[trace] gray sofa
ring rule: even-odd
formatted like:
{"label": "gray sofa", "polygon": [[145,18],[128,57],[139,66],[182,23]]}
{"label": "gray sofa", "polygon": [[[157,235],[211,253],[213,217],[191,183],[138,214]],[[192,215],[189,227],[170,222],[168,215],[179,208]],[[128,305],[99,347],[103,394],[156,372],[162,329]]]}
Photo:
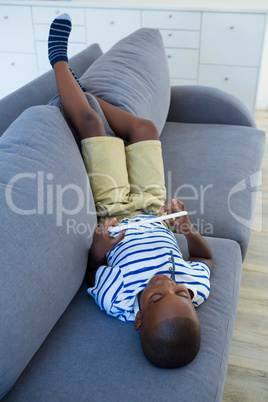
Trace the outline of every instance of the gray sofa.
{"label": "gray sofa", "polygon": [[[192,221],[209,242],[214,254],[214,267],[211,279],[211,293],[209,299],[197,309],[201,324],[202,338],[201,349],[195,360],[187,366],[177,369],[162,369],[152,366],[143,355],[138,336],[133,324],[121,322],[100,311],[86,291],[87,286],[83,280],[93,230],[97,224],[91,191],[79,148],[79,141],[75,132],[66,122],[61,112],[53,71],[47,73],[0,101],[0,134],[1,216],[0,295],[1,299],[0,360],[0,394],[4,401],[158,401],[221,401],[227,368],[238,301],[242,264],[249,244],[258,178],[264,150],[264,133],[256,129],[253,118],[242,103],[234,97],[213,88],[184,86],[170,87],[165,53],[159,32],[151,29],[141,29],[118,43],[110,51],[103,55],[98,45],[92,45],[70,60],[70,64],[85,86],[93,93],[133,113],[154,121],[161,135],[168,199],[175,196],[184,202]],[[87,99],[102,117],[109,135],[113,134],[92,95]],[[176,235],[184,256],[188,253],[184,237]]]}

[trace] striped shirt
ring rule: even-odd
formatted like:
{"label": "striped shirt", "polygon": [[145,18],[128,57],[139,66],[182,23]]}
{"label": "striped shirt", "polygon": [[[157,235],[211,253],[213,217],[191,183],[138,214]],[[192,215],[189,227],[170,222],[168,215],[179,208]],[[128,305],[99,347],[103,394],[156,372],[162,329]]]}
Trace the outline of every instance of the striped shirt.
{"label": "striped shirt", "polygon": [[[207,264],[197,261],[184,261],[176,240],[172,232],[161,223],[146,223],[146,219],[152,217],[142,215],[120,222],[123,223],[130,223],[134,221],[142,219],[144,221],[138,226],[127,229],[124,239],[109,252],[107,254],[107,266],[101,266],[96,270],[94,287],[90,287],[87,291],[95,300],[98,306],[108,314],[117,318],[123,321],[133,322],[139,309],[138,300],[137,295],[145,288],[151,277],[157,274],[164,274],[171,275],[172,267],[171,256],[170,251],[173,251],[175,266],[175,281],[184,285],[193,292],[194,296],[192,302],[196,308],[209,296],[210,288],[210,269]],[[112,234],[115,236],[119,233],[120,229]]]}

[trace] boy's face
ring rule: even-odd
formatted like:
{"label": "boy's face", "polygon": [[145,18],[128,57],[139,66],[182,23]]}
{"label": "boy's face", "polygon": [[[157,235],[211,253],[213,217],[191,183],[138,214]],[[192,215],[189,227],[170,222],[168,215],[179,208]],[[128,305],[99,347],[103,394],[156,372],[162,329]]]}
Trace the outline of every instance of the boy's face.
{"label": "boy's face", "polygon": [[146,325],[153,326],[167,319],[178,317],[189,317],[198,320],[196,312],[192,302],[193,293],[186,288],[183,284],[178,284],[166,275],[155,275],[150,280],[141,295],[140,300],[140,311],[137,313],[135,321],[135,329],[138,330],[142,324],[146,323]]}

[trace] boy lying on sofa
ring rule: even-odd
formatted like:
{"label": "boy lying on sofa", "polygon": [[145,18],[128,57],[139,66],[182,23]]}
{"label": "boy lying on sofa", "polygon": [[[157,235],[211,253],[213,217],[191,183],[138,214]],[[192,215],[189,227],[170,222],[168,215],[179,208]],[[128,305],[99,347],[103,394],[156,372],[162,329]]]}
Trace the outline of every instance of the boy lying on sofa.
{"label": "boy lying on sofa", "polygon": [[[50,63],[54,69],[60,98],[65,115],[80,135],[84,162],[89,176],[100,226],[94,232],[93,240],[89,253],[86,278],[90,286],[88,292],[95,300],[101,309],[121,320],[135,322],[135,329],[140,331],[141,344],[146,357],[154,364],[160,367],[173,368],[189,364],[196,356],[200,347],[200,325],[195,309],[209,296],[212,265],[212,253],[208,244],[192,225],[187,215],[168,220],[166,224],[159,222],[148,222],[153,215],[160,216],[185,210],[183,203],[173,198],[170,203],[164,205],[166,196],[161,146],[157,129],[151,121],[140,118],[118,108],[100,99],[96,98],[112,130],[116,133],[117,137],[108,137],[105,132],[102,120],[90,106],[84,94],[86,91],[68,65],[67,48],[71,25],[70,17],[65,14],[53,20],[50,29],[48,49]],[[184,261],[172,231],[184,234],[187,239],[190,257],[188,262]],[[127,230],[122,230],[121,225],[126,223],[130,224]],[[126,148],[123,141],[129,144]]]}

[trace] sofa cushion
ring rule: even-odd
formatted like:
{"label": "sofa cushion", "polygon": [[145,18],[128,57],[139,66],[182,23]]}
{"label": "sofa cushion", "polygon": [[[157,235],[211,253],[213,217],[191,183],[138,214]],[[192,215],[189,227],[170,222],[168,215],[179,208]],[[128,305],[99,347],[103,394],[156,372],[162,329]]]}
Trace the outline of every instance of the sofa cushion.
{"label": "sofa cushion", "polygon": [[[248,127],[225,125],[172,123],[168,122],[163,131],[161,138],[166,179],[167,195],[168,200],[173,197],[181,199],[184,203],[192,221],[203,235],[232,239],[240,243],[243,259],[245,256],[248,248],[256,201],[257,189],[264,150],[265,133],[254,128]],[[261,230],[261,223],[254,229]]]}
{"label": "sofa cushion", "polygon": [[116,44],[106,53],[97,59],[88,69],[81,78],[81,82],[92,94],[101,98],[120,108],[140,117],[152,120],[158,128],[159,134],[162,131],[168,114],[170,99],[170,88],[169,75],[166,55],[161,35],[159,31],[154,29],[142,28],[123,39]]}
{"label": "sofa cushion", "polygon": [[0,322],[0,398],[13,384],[39,347],[73,298],[81,284],[85,273],[88,250],[90,246],[90,234],[96,225],[95,210],[86,172],[81,156],[71,133],[58,108],[49,106],[35,106],[25,111],[9,128],[0,139],[1,224],[0,229],[1,244],[0,265],[0,291],[1,299]]}
{"label": "sofa cushion", "polygon": [[[214,267],[211,278],[211,293],[207,301],[197,308],[201,327],[201,349],[195,360],[185,367],[174,369],[162,369],[151,365],[142,352],[138,333],[134,329],[134,324],[120,322],[99,309],[92,298],[86,294],[86,283],[81,289],[40,349],[6,398],[5,402],[20,400],[22,396],[26,401],[44,401],[62,399],[73,401],[115,401],[122,400],[130,402],[143,401],[221,401],[226,373],[238,301],[241,270],[241,255],[239,246],[236,242],[229,240],[209,238],[208,241],[214,253]],[[183,238],[183,250],[185,256],[185,243]],[[180,244],[182,236],[177,236]]]}

